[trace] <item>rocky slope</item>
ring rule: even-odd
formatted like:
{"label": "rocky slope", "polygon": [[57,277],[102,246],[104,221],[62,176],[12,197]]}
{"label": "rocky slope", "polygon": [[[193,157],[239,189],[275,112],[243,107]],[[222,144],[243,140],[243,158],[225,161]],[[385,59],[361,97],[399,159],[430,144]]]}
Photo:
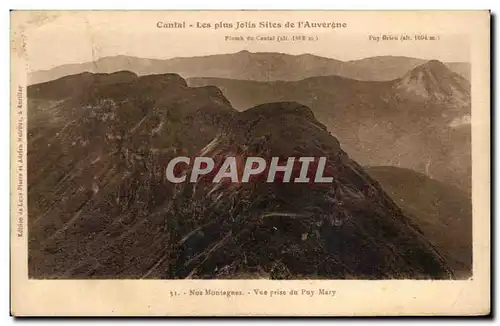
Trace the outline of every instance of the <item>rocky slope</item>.
{"label": "rocky slope", "polygon": [[401,278],[448,278],[451,274],[446,264],[422,234],[363,169],[343,152],[338,141],[317,121],[309,108],[294,102],[282,102],[261,105],[240,113],[228,127],[203,151],[203,155],[211,157],[219,163],[228,156],[247,157],[254,156],[265,157],[269,162],[271,157],[327,156],[327,168],[335,179],[329,184],[266,183],[258,180],[248,183],[212,183],[202,179],[195,183],[182,183],[176,187],[171,205],[167,210],[167,230],[170,245],[165,267],[170,278],[229,278],[248,275],[265,278],[289,279],[300,278],[370,279]]}
{"label": "rocky slope", "polygon": [[66,77],[52,82],[34,85],[28,88],[28,142],[29,276],[38,278],[109,277],[141,277],[154,263],[158,255],[163,255],[165,236],[163,231],[164,217],[152,212],[169,198],[172,189],[163,182],[163,173],[168,160],[178,155],[193,155],[215,135],[220,125],[233,114],[233,108],[215,87],[189,88],[183,79],[173,74],[138,77],[129,71],[112,74],[83,74]]}
{"label": "rocky slope", "polygon": [[[235,112],[219,90],[214,87],[188,87],[183,79],[173,74],[138,77],[129,71],[111,74],[81,74],[29,87],[28,140],[29,276],[33,278],[219,278],[252,275],[270,278],[447,278],[453,275],[443,258],[372,179],[340,149],[339,143],[314,117],[310,109],[296,103],[269,104],[240,113]],[[178,155],[193,156],[200,152],[218,159],[230,154],[273,156],[327,156],[330,170],[337,176],[331,186],[256,183],[240,184],[219,183],[215,188],[209,183],[173,185],[165,181],[164,170],[169,160]]]}

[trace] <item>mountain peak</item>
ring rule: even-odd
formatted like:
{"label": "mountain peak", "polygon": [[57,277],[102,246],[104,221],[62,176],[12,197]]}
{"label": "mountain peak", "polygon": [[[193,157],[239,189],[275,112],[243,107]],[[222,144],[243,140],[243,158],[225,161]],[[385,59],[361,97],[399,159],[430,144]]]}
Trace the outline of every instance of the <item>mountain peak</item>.
{"label": "mountain peak", "polygon": [[437,60],[431,60],[419,66],[418,66],[396,81],[395,87],[403,97],[411,97],[415,99],[426,100],[435,100],[440,102],[447,101],[454,101],[461,105],[467,105],[470,92],[470,83],[465,79],[456,73],[452,71],[444,64]]}
{"label": "mountain peak", "polygon": [[[314,130],[314,133],[319,133],[315,136],[319,137],[324,134],[330,137],[325,126],[316,119],[311,109],[304,105],[297,102],[276,102],[258,105],[240,113],[236,118],[234,125],[237,126],[238,132],[250,133],[254,136],[258,134],[257,138],[269,134],[288,134],[282,139],[287,139],[294,136],[295,141],[298,141],[298,135],[308,129]],[[333,143],[336,149],[340,146],[338,140],[334,138],[324,143]],[[282,140],[278,140],[281,148],[286,148],[289,144],[282,144]]]}
{"label": "mountain peak", "polygon": [[[343,152],[336,138],[314,124],[307,107],[295,102],[278,102],[261,105],[237,114],[239,118],[205,148],[203,156],[210,157],[218,164],[230,157],[235,158],[236,166],[240,166],[250,157],[259,157],[268,162],[273,158],[293,159],[297,157],[326,158],[326,169],[333,177],[331,182],[320,185],[314,182],[301,184],[285,182],[266,182],[264,178],[250,182],[229,182],[215,184],[211,182],[177,183],[165,220],[170,221],[165,230],[171,237],[169,266],[166,270],[169,278],[219,278],[259,271],[270,279],[323,278],[450,278],[450,272],[443,259],[365,171]],[[205,256],[200,255],[207,248],[215,248],[212,254]]]}
{"label": "mountain peak", "polygon": [[431,65],[440,66],[444,66],[445,68],[445,66],[441,61],[433,59],[434,60],[430,60],[424,65]]}
{"label": "mountain peak", "polygon": [[454,74],[445,64],[438,60],[429,60],[429,61],[417,67],[409,73],[413,72],[426,71],[427,71],[431,72],[435,74]]}

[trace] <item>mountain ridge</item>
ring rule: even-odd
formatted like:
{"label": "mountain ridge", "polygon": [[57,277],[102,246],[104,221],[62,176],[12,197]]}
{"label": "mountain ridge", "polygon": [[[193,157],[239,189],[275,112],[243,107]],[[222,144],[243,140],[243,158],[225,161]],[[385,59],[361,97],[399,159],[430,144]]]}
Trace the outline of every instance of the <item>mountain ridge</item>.
{"label": "mountain ridge", "polygon": [[441,62],[437,60],[431,60],[426,63],[421,65],[410,71],[399,79],[395,86],[397,88],[402,89],[408,93],[412,93],[418,97],[427,99],[431,98],[436,101],[440,101],[448,99],[458,102],[462,102],[464,106],[470,99],[470,83],[458,74],[452,71]]}
{"label": "mountain ridge", "polygon": [[[323,156],[328,157],[328,167],[336,171],[333,183],[326,185],[254,182],[248,183],[185,183],[177,185],[173,199],[172,209],[167,212],[168,230],[172,237],[170,263],[166,268],[171,278],[232,278],[241,274],[273,279],[320,278],[350,279],[411,278],[448,278],[451,272],[436,249],[425,240],[420,230],[409,220],[371,177],[341,149],[340,143],[320,125],[309,108],[297,102],[274,102],[260,105],[236,114],[221,134],[212,141],[203,155],[219,161],[236,153],[242,158],[258,156],[268,161],[270,157]],[[290,135],[295,138],[290,143]]]}
{"label": "mountain ridge", "polygon": [[[87,74],[72,76],[51,82],[29,86],[27,91],[28,99],[28,218],[29,278],[108,278],[119,277],[138,278],[146,274],[156,259],[164,253],[163,215],[153,213],[171,194],[171,187],[163,183],[162,178],[166,164],[173,157],[180,155],[193,155],[205,145],[205,141],[216,135],[221,124],[228,120],[234,111],[225,98],[211,87],[189,88],[179,75],[138,76],[127,73],[97,75]],[[149,277],[159,277],[157,270]],[[61,87],[66,87],[67,91],[61,93]]]}
{"label": "mountain ridge", "polygon": [[471,198],[458,187],[442,183],[423,174],[409,169],[387,166],[378,166],[376,167],[365,167],[365,171],[377,181],[391,198],[401,208],[405,215],[410,217],[418,226],[426,236],[441,252],[449,265],[455,271],[457,278],[469,278],[472,274],[472,205]]}
{"label": "mountain ridge", "polygon": [[[291,55],[286,53],[241,51],[236,53],[189,57],[178,57],[167,59],[150,59],[123,55],[103,57],[91,62],[69,64],[32,72],[28,76],[29,84],[35,84],[86,71],[108,73],[120,70],[130,70],[139,75],[144,75],[156,73],[177,73],[185,78],[198,77],[214,77],[263,81],[282,80],[286,81],[299,80],[309,77],[325,75],[337,75],[360,80],[392,80],[400,77],[408,71],[428,60],[407,57],[389,56],[381,56],[356,60],[344,61],[308,54]],[[466,63],[458,63],[449,63],[449,67],[469,79],[470,65]]]}

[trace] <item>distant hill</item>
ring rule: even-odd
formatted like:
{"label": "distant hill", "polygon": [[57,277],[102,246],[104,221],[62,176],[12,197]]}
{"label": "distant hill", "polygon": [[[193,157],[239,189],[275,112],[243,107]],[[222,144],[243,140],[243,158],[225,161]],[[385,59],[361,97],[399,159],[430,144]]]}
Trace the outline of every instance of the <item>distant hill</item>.
{"label": "distant hill", "polygon": [[453,269],[457,277],[466,278],[472,276],[472,207],[471,198],[464,192],[457,188],[432,179],[420,173],[411,170],[394,167],[364,167],[368,174],[380,183],[386,192],[398,206],[402,208],[405,215],[411,218],[417,224],[424,234],[439,250],[444,256],[447,262]]}
{"label": "distant hill", "polygon": [[241,110],[263,103],[282,101],[295,101],[310,107],[316,116],[341,142],[346,151],[357,161],[364,165],[374,166],[387,165],[408,168],[425,173],[434,178],[458,186],[470,193],[471,162],[470,155],[471,148],[470,123],[470,83],[464,78],[448,69],[443,63],[433,60],[420,65],[396,80],[382,82],[362,81],[336,76],[313,77],[298,81],[286,81],[263,82],[214,78],[189,78],[188,84],[194,86],[214,85],[220,89],[236,109]]}
{"label": "distant hill", "polygon": [[[427,60],[396,56],[382,56],[350,61],[343,61],[317,56],[311,54],[293,55],[278,53],[253,53],[246,51],[242,51],[235,53],[183,58],[163,59],[151,59],[125,56],[121,55],[101,58],[93,62],[63,65],[48,70],[34,71],[29,76],[29,84],[35,84],[52,80],[69,75],[77,74],[85,72],[100,73],[112,73],[117,71],[128,70],[140,75],[171,73],[176,73],[185,78],[196,77],[207,77],[263,81],[274,81],[278,80],[293,81],[316,76],[324,76],[335,75],[358,80],[383,81],[392,80],[400,77],[419,65],[423,64]],[[468,80],[470,77],[470,64],[461,62],[445,63],[450,69],[460,74]]]}
{"label": "distant hill", "polygon": [[[163,182],[163,173],[169,160],[178,155],[194,155],[216,135],[219,129],[235,112],[219,90],[214,87],[189,88],[183,78],[173,74],[144,76],[140,77],[130,72],[123,71],[111,74],[98,74],[84,73],[28,87],[28,203],[29,253],[28,258],[29,276],[36,278],[77,278],[86,277],[109,278],[117,277],[138,278],[144,275],[164,253],[166,236],[163,231],[164,215],[154,213],[172,195],[172,187]],[[161,271],[154,271],[149,277],[162,277]]]}

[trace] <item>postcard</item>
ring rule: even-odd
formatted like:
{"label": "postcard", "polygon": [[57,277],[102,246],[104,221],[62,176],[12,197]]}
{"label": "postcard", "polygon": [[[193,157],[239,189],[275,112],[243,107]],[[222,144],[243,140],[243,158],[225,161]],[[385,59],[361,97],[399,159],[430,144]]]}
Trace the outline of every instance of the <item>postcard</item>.
{"label": "postcard", "polygon": [[16,11],[11,14],[11,313],[15,316],[370,316],[487,315],[490,307],[490,11]]}

